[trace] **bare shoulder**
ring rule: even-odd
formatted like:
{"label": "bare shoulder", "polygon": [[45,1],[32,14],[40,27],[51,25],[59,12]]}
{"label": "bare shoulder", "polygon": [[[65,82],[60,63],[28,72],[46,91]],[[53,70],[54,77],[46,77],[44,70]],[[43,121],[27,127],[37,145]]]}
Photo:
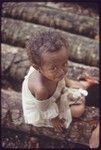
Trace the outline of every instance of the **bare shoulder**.
{"label": "bare shoulder", "polygon": [[48,99],[49,95],[47,89],[43,88],[44,87],[40,87],[36,92],[35,96],[36,96],[37,99],[42,100]]}
{"label": "bare shoulder", "polygon": [[49,96],[47,88],[43,85],[42,86],[42,82],[41,84],[40,82],[37,78],[35,79],[32,77],[30,77],[28,83],[28,87],[33,96],[34,96],[39,100],[44,100],[48,98]]}

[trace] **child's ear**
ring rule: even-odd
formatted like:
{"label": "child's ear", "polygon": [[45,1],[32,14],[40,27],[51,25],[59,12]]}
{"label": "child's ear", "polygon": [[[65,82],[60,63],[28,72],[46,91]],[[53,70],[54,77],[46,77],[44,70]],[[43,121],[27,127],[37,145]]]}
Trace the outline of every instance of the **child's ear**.
{"label": "child's ear", "polygon": [[39,71],[39,66],[35,64],[31,65],[37,70]]}

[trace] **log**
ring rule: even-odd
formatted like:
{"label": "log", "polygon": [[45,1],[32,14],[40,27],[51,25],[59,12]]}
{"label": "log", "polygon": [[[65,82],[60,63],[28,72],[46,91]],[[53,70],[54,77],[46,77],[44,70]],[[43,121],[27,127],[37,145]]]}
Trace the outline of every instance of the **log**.
{"label": "log", "polygon": [[[11,83],[9,84],[13,84],[14,81],[14,87],[21,89],[21,85],[24,78],[24,77],[28,71],[28,70],[30,66],[30,62],[29,62],[27,54],[26,49],[24,49],[20,47],[16,47],[9,45],[5,44],[1,44],[2,54],[1,52],[2,58],[1,56],[2,65],[1,63],[2,71],[2,77],[3,85],[7,85],[8,84],[4,82],[5,79]],[[99,80],[99,68],[95,67],[88,66],[76,63],[69,61],[68,67],[68,78],[75,79],[76,81],[80,74],[83,74],[85,72],[89,74],[91,76],[98,80]]]}
{"label": "log", "polygon": [[59,133],[54,130],[53,128],[45,127],[36,127],[32,125],[28,124],[30,125],[24,123],[24,120],[22,112],[21,97],[21,93],[16,92],[12,90],[6,90],[2,89],[1,92],[1,103],[2,109],[1,122],[2,126],[7,128],[9,129],[13,129],[17,131],[19,130],[32,135],[36,135],[40,136],[41,135],[49,137],[53,139],[55,139],[67,142],[67,141],[77,143],[78,143],[89,146],[88,145],[90,136],[91,136],[92,129],[94,129],[99,119],[99,109],[94,107],[86,107],[85,113],[78,119],[74,119],[68,129],[64,129],[63,133]]}
{"label": "log", "polygon": [[10,17],[16,19],[18,19],[34,23],[41,24],[47,26],[56,28],[73,33],[86,36],[87,37],[95,38],[96,34],[97,36],[99,32],[99,19],[92,18],[87,16],[83,16],[75,14],[69,12],[65,12],[58,9],[54,9],[46,6],[35,4],[34,6],[34,3],[30,5],[27,4],[29,3],[18,3],[15,2],[11,3],[3,3],[2,8],[2,16],[5,17]]}
{"label": "log", "polygon": [[[90,17],[99,19],[98,4],[97,6],[96,3],[90,3],[86,2],[88,3],[85,3],[81,2],[83,3],[75,2],[77,3],[71,2],[57,2],[59,3],[52,2],[48,2],[44,4],[42,4],[47,6],[50,7],[57,9],[60,9],[61,11],[65,11],[80,15],[85,16],[89,16]],[[95,4],[96,6],[95,8]]]}
{"label": "log", "polygon": [[13,149],[11,148],[16,149],[20,149],[24,148],[27,149],[31,148],[29,149],[39,148],[39,141],[37,137],[33,137],[29,135],[27,135],[29,134],[24,132],[18,131],[16,131],[12,129],[2,127],[1,130],[2,130],[1,141],[2,139],[1,145],[2,143],[2,149],[7,149],[5,148]]}
{"label": "log", "polygon": [[[98,66],[99,64],[99,43],[98,41],[87,38],[80,36],[75,35],[65,32],[58,30],[57,31],[64,35],[65,38],[68,39],[70,46],[70,60],[88,65],[94,66]],[[25,43],[29,38],[32,35],[30,34],[34,34],[34,31],[39,30],[48,30],[49,28],[47,27],[42,26],[34,24],[28,23],[22,21],[11,19],[6,18],[2,18],[2,27],[1,31],[2,37],[2,42],[5,43],[21,47],[25,47]],[[55,29],[51,28],[50,29],[54,31],[57,29]]]}
{"label": "log", "polygon": [[1,44],[2,46],[2,59],[1,57],[2,61],[2,79],[4,79],[6,77],[10,77],[16,80],[17,81],[22,81],[22,80],[27,72],[28,68],[29,70],[30,63],[28,59],[27,53],[25,49],[20,47],[16,47],[5,44]]}

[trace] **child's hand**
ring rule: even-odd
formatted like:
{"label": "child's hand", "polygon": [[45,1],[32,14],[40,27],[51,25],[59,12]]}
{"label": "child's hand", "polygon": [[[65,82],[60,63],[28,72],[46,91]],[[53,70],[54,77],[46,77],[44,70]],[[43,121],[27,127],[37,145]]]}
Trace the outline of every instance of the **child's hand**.
{"label": "child's hand", "polygon": [[57,131],[62,132],[64,130],[62,129],[66,127],[64,125],[65,119],[62,118],[61,120],[58,116],[52,119],[51,120],[53,126]]}

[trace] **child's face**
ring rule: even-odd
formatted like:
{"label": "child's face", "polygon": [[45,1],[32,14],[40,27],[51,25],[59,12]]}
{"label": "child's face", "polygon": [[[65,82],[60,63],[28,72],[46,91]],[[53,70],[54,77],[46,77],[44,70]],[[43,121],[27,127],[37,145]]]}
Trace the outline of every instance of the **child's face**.
{"label": "child's face", "polygon": [[68,61],[67,63],[68,59],[68,53],[66,48],[64,47],[62,48],[58,51],[54,52],[46,52],[42,54],[41,59],[42,59],[41,63],[41,67],[39,68],[41,73],[47,78],[50,80],[58,82],[57,81],[63,80],[62,79],[65,75],[67,73]]}

